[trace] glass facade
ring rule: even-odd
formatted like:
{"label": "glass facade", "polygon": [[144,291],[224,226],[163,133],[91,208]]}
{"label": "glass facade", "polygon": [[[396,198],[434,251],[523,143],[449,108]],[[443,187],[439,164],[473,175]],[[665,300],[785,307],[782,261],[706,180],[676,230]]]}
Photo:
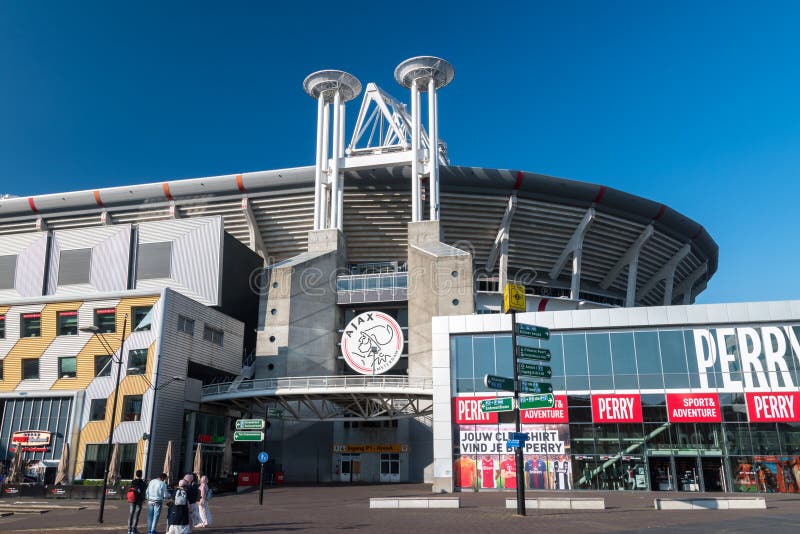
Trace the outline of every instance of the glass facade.
{"label": "glass facade", "polygon": [[[537,441],[525,451],[526,466],[525,487],[625,490],[654,490],[800,493],[800,343],[800,325],[760,325],[726,328],[659,328],[554,332],[546,342],[518,336],[518,344],[546,348],[551,351],[552,384],[557,398],[566,400],[566,417],[557,437],[568,449],[537,455]],[[458,399],[494,397],[498,392],[484,386],[484,374],[513,377],[511,335],[507,333],[451,335],[451,396]],[[508,487],[503,476],[517,477],[501,468],[509,453],[502,439],[492,438],[481,450],[472,439],[484,432],[503,433],[513,429],[513,412],[505,412],[490,421],[454,421],[454,475],[457,487],[465,488],[463,480],[489,488]],[[615,422],[605,418],[603,399],[635,398],[641,412]],[[537,436],[554,425],[523,425],[523,430]],[[481,469],[495,481],[484,483]],[[568,485],[558,481],[568,474]]]}

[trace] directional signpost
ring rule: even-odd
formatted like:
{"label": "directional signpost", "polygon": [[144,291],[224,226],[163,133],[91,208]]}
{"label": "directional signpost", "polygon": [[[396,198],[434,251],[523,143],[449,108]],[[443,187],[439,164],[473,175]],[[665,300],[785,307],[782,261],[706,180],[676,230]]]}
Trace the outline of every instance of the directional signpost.
{"label": "directional signpost", "polygon": [[551,393],[537,395],[520,397],[519,404],[520,409],[537,409],[552,408],[554,405],[554,395]]}
{"label": "directional signpost", "polygon": [[484,378],[484,384],[487,388],[494,389],[509,391],[514,391],[514,379],[510,378],[487,374]]}
{"label": "directional signpost", "polygon": [[241,442],[260,442],[264,440],[264,431],[234,431],[234,441]]}
{"label": "directional signpost", "polygon": [[485,413],[510,411],[514,409],[513,397],[497,397],[499,398],[483,400],[480,404],[481,411]]}
{"label": "directional signpost", "polygon": [[265,427],[265,419],[240,419],[236,420],[235,427],[236,430],[263,430]]}
{"label": "directional signpost", "polygon": [[551,384],[546,382],[532,382],[525,380],[520,380],[519,388],[521,393],[537,394],[553,393],[553,388]]}
{"label": "directional signpost", "polygon": [[516,323],[516,334],[522,336],[526,337],[530,337],[538,339],[548,340],[550,338],[550,334],[549,329],[542,327],[521,323]]}
{"label": "directional signpost", "polygon": [[265,468],[265,463],[269,461],[269,456],[267,452],[263,451],[259,453],[257,458],[260,464],[260,480],[259,501],[259,505],[262,506],[263,504],[263,492],[264,488]]}
{"label": "directional signpost", "polygon": [[544,361],[551,361],[551,353],[549,349],[519,345],[516,348],[518,358],[523,358]]}
{"label": "directional signpost", "polygon": [[523,361],[518,361],[518,373],[523,376],[532,377],[550,378],[552,375],[552,369],[548,366],[535,363],[530,363]]}

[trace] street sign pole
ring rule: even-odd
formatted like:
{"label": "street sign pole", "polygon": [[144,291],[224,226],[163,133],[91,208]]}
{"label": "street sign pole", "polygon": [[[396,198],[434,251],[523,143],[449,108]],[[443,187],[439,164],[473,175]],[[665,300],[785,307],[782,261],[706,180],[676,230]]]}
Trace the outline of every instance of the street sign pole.
{"label": "street sign pole", "polygon": [[[520,394],[517,350],[515,348],[517,344],[516,335],[516,310],[511,310],[511,342],[513,354],[514,388],[514,397],[515,429],[517,433],[521,433],[521,418],[519,406],[519,392]],[[517,515],[526,516],[524,492],[525,488],[523,453],[522,447],[515,447],[516,471],[516,487]]]}

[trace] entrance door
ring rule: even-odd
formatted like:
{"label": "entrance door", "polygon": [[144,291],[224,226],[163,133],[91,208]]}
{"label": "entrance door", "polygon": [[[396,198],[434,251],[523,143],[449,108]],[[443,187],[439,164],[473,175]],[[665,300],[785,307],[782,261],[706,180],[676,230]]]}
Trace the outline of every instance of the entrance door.
{"label": "entrance door", "polygon": [[672,465],[672,458],[668,456],[666,457],[650,457],[649,461],[650,481],[651,491],[672,491],[676,490],[675,477]]}
{"label": "entrance door", "polygon": [[721,457],[703,457],[701,460],[702,471],[704,486],[704,491],[709,492],[725,492],[725,480],[724,463]]}
{"label": "entrance door", "polygon": [[346,453],[341,455],[341,461],[340,480],[344,482],[352,482],[360,480],[360,454],[348,454]]}
{"label": "entrance door", "polygon": [[700,482],[698,464],[698,457],[675,457],[675,461],[677,489],[686,492],[696,492],[700,491]]}
{"label": "entrance door", "polygon": [[387,453],[385,454],[381,454],[380,459],[380,482],[400,482],[399,465],[399,453]]}

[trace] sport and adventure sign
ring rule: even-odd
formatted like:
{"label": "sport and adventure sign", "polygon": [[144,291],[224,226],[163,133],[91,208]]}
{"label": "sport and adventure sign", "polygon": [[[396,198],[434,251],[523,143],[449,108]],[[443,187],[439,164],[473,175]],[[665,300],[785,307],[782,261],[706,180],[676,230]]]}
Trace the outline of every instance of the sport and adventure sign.
{"label": "sport and adventure sign", "polygon": [[673,423],[710,422],[722,422],[722,417],[718,395],[714,393],[669,393],[665,395],[668,413],[668,420]]}
{"label": "sport and adventure sign", "polygon": [[404,336],[398,323],[390,316],[381,312],[371,311],[359,314],[348,323],[343,332],[341,343],[343,357],[348,365],[358,373],[367,375],[384,373],[391,369],[399,360],[402,354],[404,346]]}

